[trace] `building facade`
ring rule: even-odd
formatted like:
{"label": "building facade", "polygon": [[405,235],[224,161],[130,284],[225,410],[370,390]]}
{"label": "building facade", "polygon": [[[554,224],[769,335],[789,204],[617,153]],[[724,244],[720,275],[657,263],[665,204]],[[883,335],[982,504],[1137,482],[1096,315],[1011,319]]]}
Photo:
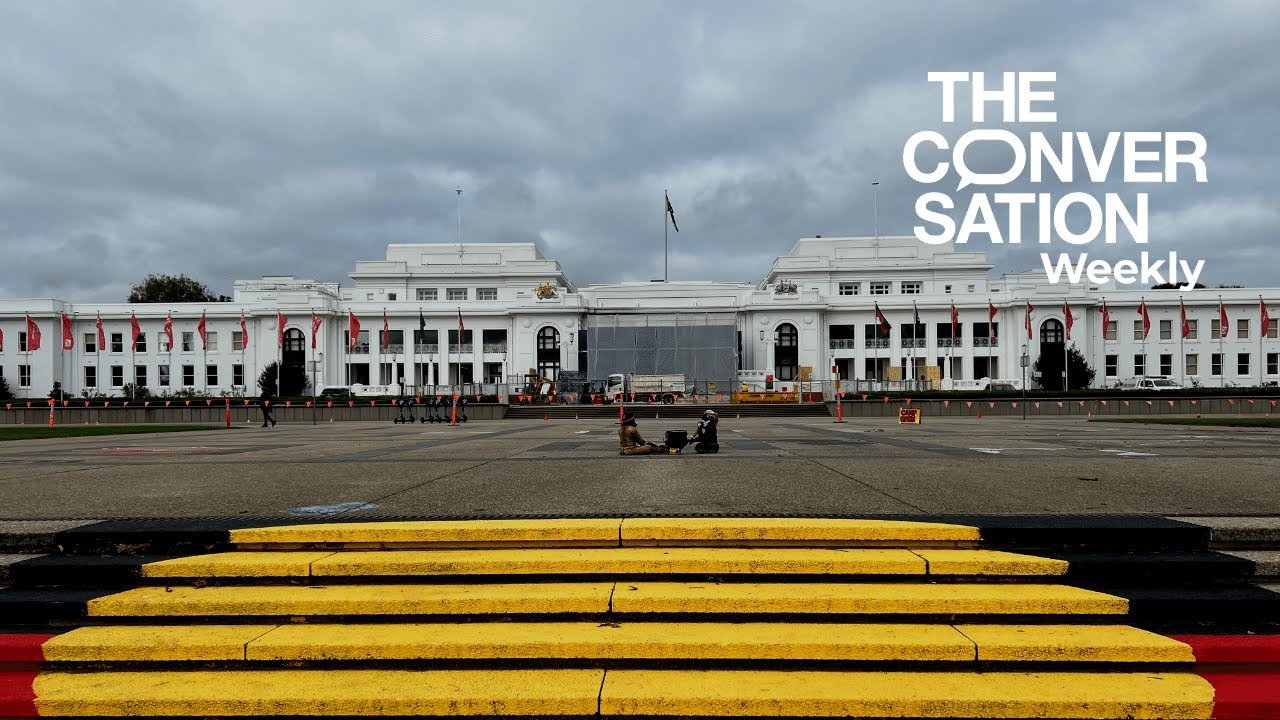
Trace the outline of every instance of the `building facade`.
{"label": "building facade", "polygon": [[[774,376],[781,388],[805,376],[812,381],[858,381],[864,388],[920,385],[962,389],[984,378],[1022,381],[1021,358],[1059,357],[1074,345],[1096,370],[1093,386],[1110,386],[1134,376],[1163,375],[1187,385],[1235,387],[1274,384],[1280,379],[1280,343],[1274,318],[1263,325],[1262,307],[1280,304],[1280,289],[1122,290],[1110,285],[1050,284],[1042,271],[992,276],[985,254],[923,244],[910,237],[803,239],[774,263],[761,283],[703,282],[616,283],[575,287],[556,261],[543,257],[533,244],[391,245],[384,260],[358,262],[347,285],[280,275],[236,282],[231,302],[176,304],[83,303],[61,298],[0,300],[0,370],[17,397],[46,398],[56,381],[70,396],[119,395],[133,382],[154,394],[257,395],[257,376],[273,361],[304,371],[315,387],[350,386],[372,394],[425,391],[444,386],[517,384],[530,374],[553,378],[568,370],[596,380],[622,368],[687,373],[691,380],[734,383],[733,369]],[[63,349],[62,316],[71,324],[71,347]],[[42,336],[38,349],[28,331],[28,315]],[[361,327],[353,346],[348,335],[353,315]],[[1145,302],[1150,326],[1146,332],[1139,308]],[[132,341],[132,318],[141,329],[136,346]],[[172,317],[172,347],[163,326]],[[1228,319],[1225,338],[1219,322],[1223,309]],[[1181,321],[1184,305],[1188,321],[1186,338]],[[1111,322],[1102,326],[1104,304]]]}

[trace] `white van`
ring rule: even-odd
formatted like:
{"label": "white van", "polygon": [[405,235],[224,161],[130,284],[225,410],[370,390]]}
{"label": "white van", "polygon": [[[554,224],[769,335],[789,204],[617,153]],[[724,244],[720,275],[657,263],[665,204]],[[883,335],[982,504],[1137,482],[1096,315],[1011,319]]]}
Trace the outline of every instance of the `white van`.
{"label": "white van", "polygon": [[1145,376],[1126,379],[1119,384],[1120,389],[1133,390],[1153,390],[1162,391],[1183,389],[1183,386],[1175,382],[1164,376]]}

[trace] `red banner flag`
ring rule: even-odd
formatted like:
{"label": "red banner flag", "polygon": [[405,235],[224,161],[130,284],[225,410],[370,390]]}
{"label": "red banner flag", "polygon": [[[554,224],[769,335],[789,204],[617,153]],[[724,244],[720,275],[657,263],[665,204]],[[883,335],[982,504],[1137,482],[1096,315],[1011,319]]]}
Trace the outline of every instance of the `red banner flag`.
{"label": "red banner flag", "polygon": [[384,325],[382,333],[382,347],[384,350],[389,349],[390,345],[389,324],[388,317],[384,308]]}
{"label": "red banner flag", "polygon": [[1032,314],[1034,309],[1028,300],[1026,307],[1026,312],[1024,324],[1027,332],[1027,340],[1033,340],[1032,325]]}
{"label": "red banner flag", "polygon": [[40,349],[42,335],[39,327],[28,313],[26,317],[27,333],[27,351],[35,351]]}
{"label": "red banner flag", "polygon": [[99,313],[97,316],[96,325],[98,340],[98,350],[100,351],[104,349],[106,345],[106,339],[103,324]]}
{"label": "red banner flag", "polygon": [[350,349],[355,349],[358,344],[358,339],[360,331],[360,324],[353,311],[349,311],[349,345]]}
{"label": "red banner flag", "polygon": [[63,312],[61,316],[62,342],[62,348],[64,351],[71,350],[74,346],[71,318]]}
{"label": "red banner flag", "polygon": [[1143,335],[1144,340],[1148,335],[1151,327],[1151,323],[1147,307],[1145,301],[1141,301],[1137,312],[1142,319]]}
{"label": "red banner flag", "polygon": [[203,310],[201,316],[197,324],[197,330],[202,342],[202,350],[207,350],[207,328],[206,315]]}
{"label": "red banner flag", "polygon": [[1261,327],[1262,337],[1266,337],[1269,330],[1269,325],[1270,319],[1267,307],[1264,300],[1260,297],[1260,307]]}
{"label": "red banner flag", "polygon": [[957,333],[959,322],[959,314],[954,302],[951,305],[951,338],[954,343],[957,338]]}
{"label": "red banner flag", "polygon": [[995,327],[995,319],[997,315],[997,308],[989,300],[989,342],[994,343],[996,338]]}
{"label": "red banner flag", "polygon": [[1071,339],[1071,334],[1074,318],[1068,302],[1064,301],[1065,334],[1065,339],[1069,342]]}
{"label": "red banner flag", "polygon": [[285,330],[285,326],[287,323],[287,317],[278,311],[277,326],[278,346],[282,348]]}
{"label": "red banner flag", "polygon": [[1220,337],[1225,339],[1228,335],[1229,321],[1225,307],[1220,299]]}
{"label": "red banner flag", "polygon": [[136,317],[136,314],[131,314],[131,349],[136,349],[137,342],[142,333],[140,325]]}
{"label": "red banner flag", "polygon": [[3,330],[4,329],[0,328],[0,352],[4,351],[3,350],[3,345],[4,339]]}
{"label": "red banner flag", "polygon": [[242,350],[247,348],[248,344],[248,336],[244,312],[242,310],[240,321],[240,325],[242,333]]}
{"label": "red banner flag", "polygon": [[1188,338],[1190,334],[1190,327],[1186,312],[1185,305],[1180,298],[1180,307],[1181,321],[1180,330],[1182,339]]}
{"label": "red banner flag", "polygon": [[1104,301],[1101,307],[1102,323],[1102,329],[1103,339],[1105,340],[1110,321],[1109,309]]}
{"label": "red banner flag", "polygon": [[316,350],[316,337],[321,326],[321,318],[314,311],[312,314],[312,327],[311,348]]}
{"label": "red banner flag", "polygon": [[169,351],[172,352],[174,342],[173,333],[173,321],[171,313],[169,313],[164,324],[163,329],[166,336],[168,344],[167,346]]}

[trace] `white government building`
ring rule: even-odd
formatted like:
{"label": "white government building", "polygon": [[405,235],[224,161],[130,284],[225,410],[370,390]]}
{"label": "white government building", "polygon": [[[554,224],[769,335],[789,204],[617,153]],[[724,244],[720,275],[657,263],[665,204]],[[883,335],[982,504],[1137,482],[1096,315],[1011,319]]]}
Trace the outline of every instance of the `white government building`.
{"label": "white government building", "polygon": [[[861,381],[861,387],[885,387],[904,380],[928,380],[943,388],[973,387],[980,378],[1022,379],[1020,356],[1063,355],[1065,302],[1074,315],[1071,341],[1096,369],[1094,386],[1110,386],[1134,376],[1163,375],[1186,385],[1255,386],[1280,381],[1276,319],[1261,328],[1259,300],[1280,306],[1280,289],[1122,290],[1112,286],[1050,284],[1042,271],[1008,274],[992,280],[985,254],[927,245],[909,237],[803,239],[777,259],[759,284],[697,281],[598,284],[579,288],[531,243],[389,245],[386,260],[358,261],[349,284],[279,276],[236,282],[231,302],[176,304],[85,303],[59,298],[0,300],[0,370],[17,397],[46,397],[57,380],[69,393],[119,395],[123,385],[136,382],[157,395],[185,390],[216,395],[255,395],[258,372],[275,360],[302,367],[318,388],[349,385],[372,394],[465,383],[518,383],[531,370],[550,378],[570,369],[599,380],[643,354],[643,370],[692,373],[690,379],[736,383],[723,368],[771,373],[783,389],[807,368],[812,381]],[[720,339],[697,351],[715,354],[719,363],[701,377],[665,350],[637,352],[630,344],[651,328],[714,326]],[[348,313],[356,314],[363,329],[353,350],[347,341]],[[41,328],[40,349],[29,349],[26,315]],[[73,348],[62,349],[61,315],[73,321]],[[879,333],[873,308],[877,304],[893,328],[887,338]],[[1138,307],[1145,298],[1152,327],[1144,341]],[[1184,301],[1190,322],[1190,337],[1181,338],[1179,301]],[[608,348],[613,328],[631,328],[627,342]],[[137,348],[128,347],[133,313],[143,329]],[[1230,317],[1227,338],[1219,337],[1219,302]],[[287,317],[282,348],[277,343],[277,312]],[[207,315],[207,348],[200,342],[196,322]],[[169,348],[162,324],[173,317],[174,346]],[[1112,322],[1103,335],[1100,309],[1105,299]],[[1024,326],[1027,303],[1034,307],[1030,341]],[[389,347],[381,347],[384,311],[390,328]],[[323,321],[312,350],[312,312]],[[100,314],[107,342],[99,347],[95,323]],[[951,305],[959,315],[958,337],[952,337]],[[993,329],[987,324],[991,305],[998,309]],[[420,316],[426,319],[427,334],[418,336]],[[247,345],[241,332],[242,314],[248,331]],[[459,313],[466,329],[459,338]]]}

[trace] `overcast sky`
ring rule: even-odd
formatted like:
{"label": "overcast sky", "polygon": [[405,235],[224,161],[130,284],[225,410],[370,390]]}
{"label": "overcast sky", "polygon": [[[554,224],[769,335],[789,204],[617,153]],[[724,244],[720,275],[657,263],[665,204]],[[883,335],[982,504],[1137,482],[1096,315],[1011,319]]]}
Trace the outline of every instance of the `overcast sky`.
{"label": "overcast sky", "polygon": [[[965,126],[941,123],[938,88],[925,81],[930,70],[1056,70],[1058,130],[1196,130],[1208,138],[1208,184],[1151,185],[1151,252],[1206,259],[1203,282],[1275,286],[1280,216],[1279,2],[1252,2],[740,2],[218,2],[88,1],[0,3],[0,237],[5,261],[0,296],[123,301],[131,283],[150,273],[187,273],[229,295],[232,281],[282,273],[342,282],[359,259],[382,259],[387,244],[456,241],[455,186],[462,186],[462,240],[469,242],[536,242],[580,284],[662,277],[662,190],[668,187],[682,232],[672,232],[672,279],[756,280],[801,237],[872,234],[872,180],[878,178],[880,234],[911,234],[916,196],[930,189],[909,181],[901,165],[902,145],[914,131],[934,129],[954,138]],[[981,244],[1000,271],[1037,267],[1041,248]],[[1108,253],[1112,257],[1137,256],[1131,244]]]}

